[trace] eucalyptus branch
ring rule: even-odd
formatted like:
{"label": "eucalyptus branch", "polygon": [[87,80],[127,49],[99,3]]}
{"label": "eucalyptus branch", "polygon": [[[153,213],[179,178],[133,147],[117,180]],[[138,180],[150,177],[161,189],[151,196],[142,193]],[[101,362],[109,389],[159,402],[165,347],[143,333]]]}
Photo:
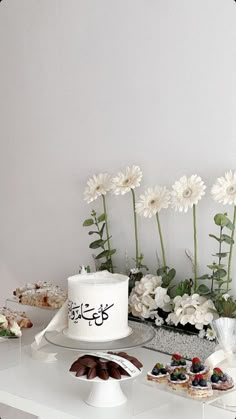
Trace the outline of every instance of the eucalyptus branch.
{"label": "eucalyptus branch", "polygon": [[[102,195],[103,201],[103,208],[105,216],[105,223],[106,233],[108,248],[109,254],[111,251],[110,240],[108,224],[107,215],[106,204],[105,195]],[[110,255],[110,262],[111,270],[112,274],[114,272],[112,260],[112,258]]]}
{"label": "eucalyptus branch", "polygon": [[226,287],[227,291],[229,290],[229,286],[231,279],[231,270],[232,256],[233,252],[234,238],[235,229],[236,219],[236,206],[234,206],[234,210],[233,219],[231,235],[231,240],[229,254],[228,263],[227,276],[227,280]]}

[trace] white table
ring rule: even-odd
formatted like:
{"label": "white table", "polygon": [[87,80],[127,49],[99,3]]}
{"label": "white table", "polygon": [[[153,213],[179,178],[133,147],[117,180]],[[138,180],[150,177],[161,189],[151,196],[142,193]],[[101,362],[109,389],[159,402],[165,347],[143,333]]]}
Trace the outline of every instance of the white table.
{"label": "white table", "polygon": [[58,361],[50,364],[31,359],[30,344],[33,340],[33,335],[39,331],[33,327],[31,330],[26,330],[22,339],[22,356],[20,365],[0,371],[0,402],[37,416],[41,419],[113,419],[130,419],[134,417],[138,419],[152,419],[156,418],[167,419],[188,419],[202,419],[202,406],[201,402],[190,400],[161,391],[145,384],[145,373],[157,362],[166,362],[170,358],[152,350],[140,348],[128,352],[138,357],[144,364],[144,373],[134,380],[130,380],[122,384],[123,391],[128,396],[128,402],[121,406],[113,408],[95,408],[86,404],[84,400],[91,384],[74,379],[68,372],[71,363],[79,357],[79,352],[65,350],[48,344],[48,349],[52,352],[58,352]]}

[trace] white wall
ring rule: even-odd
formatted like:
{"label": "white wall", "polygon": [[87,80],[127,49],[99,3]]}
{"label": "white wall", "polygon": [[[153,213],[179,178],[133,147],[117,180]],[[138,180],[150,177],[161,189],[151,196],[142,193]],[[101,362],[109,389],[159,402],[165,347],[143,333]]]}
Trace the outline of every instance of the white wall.
{"label": "white wall", "polygon": [[[232,0],[95,0],[5,0],[0,3],[0,212],[0,258],[1,300],[18,284],[39,280],[46,280],[64,284],[68,275],[76,273],[82,263],[91,263],[91,253],[88,248],[89,238],[81,222],[89,215],[93,205],[88,206],[83,200],[83,192],[88,176],[105,170],[114,173],[130,164],[140,164],[144,173],[142,186],[137,192],[138,197],[145,187],[157,184],[172,185],[181,175],[197,173],[204,179],[209,189],[216,178],[230,168],[235,169],[236,135],[236,3]],[[184,248],[192,249],[192,224],[191,213],[185,215],[168,211],[161,213],[169,264],[177,268],[179,279],[191,275],[191,268],[184,254]],[[118,269],[124,269],[124,251],[134,256],[133,230],[130,194],[123,197],[109,197],[108,203],[113,244],[117,249],[116,264]],[[212,219],[215,212],[232,209],[216,205],[208,195],[198,206],[199,255],[200,273],[204,273],[206,264],[212,261],[211,253],[215,252],[214,243],[207,235],[215,230]],[[141,249],[151,270],[155,268],[155,252],[160,249],[154,220],[139,219]],[[236,277],[236,252],[233,261],[233,272]],[[99,209],[100,201],[94,207]]]}

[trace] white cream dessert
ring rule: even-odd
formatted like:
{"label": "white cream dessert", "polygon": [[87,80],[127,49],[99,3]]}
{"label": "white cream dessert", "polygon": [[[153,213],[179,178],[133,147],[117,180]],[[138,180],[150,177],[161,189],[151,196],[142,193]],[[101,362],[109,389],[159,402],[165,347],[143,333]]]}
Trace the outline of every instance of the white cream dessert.
{"label": "white cream dessert", "polygon": [[129,277],[118,274],[112,274],[106,271],[83,275],[78,275],[68,278],[68,328],[64,333],[71,338],[85,341],[102,342],[109,341],[123,338],[127,336],[132,332],[128,324],[128,285]]}

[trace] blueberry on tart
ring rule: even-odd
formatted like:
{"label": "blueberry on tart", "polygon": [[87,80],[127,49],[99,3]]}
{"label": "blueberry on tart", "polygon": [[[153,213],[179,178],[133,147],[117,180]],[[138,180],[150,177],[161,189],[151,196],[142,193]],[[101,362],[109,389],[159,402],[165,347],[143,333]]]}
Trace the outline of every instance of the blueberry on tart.
{"label": "blueberry on tart", "polygon": [[210,382],[209,382],[204,378],[202,374],[196,374],[192,382],[190,381],[189,385],[188,390],[189,395],[194,398],[204,398],[211,397],[213,394],[212,386]]}
{"label": "blueberry on tart", "polygon": [[162,383],[167,382],[167,378],[169,377],[169,374],[167,370],[162,363],[156,363],[152,369],[152,370],[147,373],[147,378],[149,381],[153,381],[158,383]]}
{"label": "blueberry on tart", "polygon": [[189,376],[187,375],[184,367],[176,367],[174,371],[171,372],[169,377],[168,378],[168,385],[174,390],[176,390],[187,389],[189,380]]}
{"label": "blueberry on tart", "polygon": [[190,367],[188,367],[187,372],[189,374],[191,382],[193,380],[197,374],[201,374],[205,380],[206,379],[209,377],[209,371],[210,373],[209,367],[205,366],[201,361],[199,358],[195,357],[192,359],[192,363]]}

